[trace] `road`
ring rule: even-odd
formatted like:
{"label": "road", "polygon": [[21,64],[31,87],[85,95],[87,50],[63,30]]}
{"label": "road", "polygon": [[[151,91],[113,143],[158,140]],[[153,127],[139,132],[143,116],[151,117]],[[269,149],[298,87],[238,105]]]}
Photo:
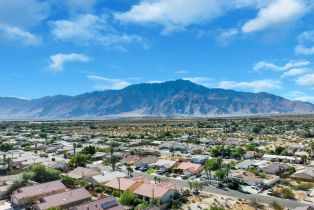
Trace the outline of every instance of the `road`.
{"label": "road", "polygon": [[[248,194],[233,190],[229,189],[223,189],[215,187],[215,186],[210,185],[208,186],[204,186],[203,192],[204,191],[210,193],[222,195],[232,197],[249,200],[258,202],[259,203],[269,204],[273,202],[276,202],[285,207],[291,209],[302,206],[306,206],[310,205],[310,204],[302,202],[289,199],[286,199],[270,196],[258,194]],[[154,181],[154,177],[156,176],[160,177],[164,181],[170,181],[175,183],[182,187],[186,188],[190,187],[188,185],[188,181],[186,180],[182,180],[170,177],[161,176],[157,175],[151,175],[144,172],[136,171],[132,173],[135,176],[142,176],[152,181]],[[106,167],[105,171],[106,170],[110,170],[110,167]],[[122,169],[123,173],[127,173],[127,171]]]}

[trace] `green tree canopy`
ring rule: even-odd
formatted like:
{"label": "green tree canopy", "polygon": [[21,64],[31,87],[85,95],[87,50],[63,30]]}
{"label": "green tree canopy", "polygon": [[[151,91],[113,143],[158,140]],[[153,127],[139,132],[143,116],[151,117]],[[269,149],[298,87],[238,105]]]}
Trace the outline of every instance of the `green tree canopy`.
{"label": "green tree canopy", "polygon": [[135,201],[135,197],[133,192],[129,190],[124,191],[120,196],[120,200],[119,198],[121,204],[124,205],[129,206],[133,205],[134,201]]}
{"label": "green tree canopy", "polygon": [[89,154],[77,153],[70,159],[69,164],[72,167],[77,167],[82,166],[80,167],[85,167],[88,162],[90,161],[91,157],[91,155]]}

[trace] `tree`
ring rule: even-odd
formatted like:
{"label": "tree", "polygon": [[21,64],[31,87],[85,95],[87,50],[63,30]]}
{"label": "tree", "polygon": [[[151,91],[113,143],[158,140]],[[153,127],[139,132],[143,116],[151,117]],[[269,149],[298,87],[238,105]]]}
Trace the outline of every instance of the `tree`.
{"label": "tree", "polygon": [[294,199],[295,196],[291,189],[287,188],[283,188],[285,189],[282,189],[281,193],[282,193],[283,198],[292,199]]}
{"label": "tree", "polygon": [[88,162],[90,161],[91,157],[91,155],[89,155],[81,153],[77,153],[70,159],[69,164],[72,167],[77,167],[82,166],[80,167],[85,167]]}
{"label": "tree", "polygon": [[93,146],[88,146],[84,148],[83,147],[82,153],[87,154],[94,155],[96,152],[96,148]]}
{"label": "tree", "polygon": [[74,143],[73,146],[73,153],[75,156],[76,152],[77,143]]}
{"label": "tree", "polygon": [[275,149],[275,151],[274,151],[276,155],[280,155],[285,149],[284,147],[280,146],[276,146]]}
{"label": "tree", "polygon": [[15,147],[11,144],[6,142],[2,143],[0,145],[0,151],[6,152],[13,149]]}
{"label": "tree", "polygon": [[221,182],[225,179],[226,175],[226,171],[224,170],[220,170],[222,169],[218,170],[215,172],[215,175],[220,182]]}
{"label": "tree", "polygon": [[60,172],[58,170],[46,168],[46,167],[40,164],[35,164],[31,166],[30,171],[32,174],[32,175],[31,179],[37,182],[42,183],[57,180],[59,179]]}
{"label": "tree", "polygon": [[120,196],[120,199],[119,200],[122,205],[129,206],[133,205],[135,198],[134,193],[132,191],[128,190],[124,191]]}
{"label": "tree", "polygon": [[114,155],[115,148],[119,146],[119,145],[116,141],[112,141],[110,144],[109,150],[110,154],[110,162],[112,167],[112,171],[115,171],[115,165],[118,161],[119,160],[117,156]]}
{"label": "tree", "polygon": [[240,158],[244,155],[245,151],[243,148],[238,146],[238,147],[235,148],[235,153],[233,155],[238,159],[242,159]]}
{"label": "tree", "polygon": [[110,159],[111,167],[112,167],[112,171],[115,171],[116,167],[116,163],[119,161],[119,157],[115,155],[112,155]]}
{"label": "tree", "polygon": [[218,168],[221,169],[222,163],[223,162],[222,158],[217,158]]}
{"label": "tree", "polygon": [[205,162],[204,169],[207,176],[207,183],[209,180],[209,183],[211,183],[211,179],[212,179],[211,175],[211,171],[217,170],[219,167],[218,162],[216,158],[212,158],[214,159],[210,159]]}

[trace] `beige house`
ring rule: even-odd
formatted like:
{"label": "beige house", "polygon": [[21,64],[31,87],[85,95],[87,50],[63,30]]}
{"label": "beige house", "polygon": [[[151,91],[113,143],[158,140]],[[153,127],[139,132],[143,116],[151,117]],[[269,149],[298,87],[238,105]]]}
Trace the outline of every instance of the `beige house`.
{"label": "beige house", "polygon": [[78,167],[64,175],[70,177],[70,178],[79,179],[86,178],[97,175],[101,174],[101,171],[97,168],[88,168],[82,167]]}
{"label": "beige house", "polygon": [[12,203],[17,206],[21,206],[25,205],[29,202],[35,201],[46,196],[51,195],[58,193],[64,192],[66,189],[65,185],[62,182],[58,181],[51,181],[53,182],[41,183],[43,184],[38,184],[31,186],[23,187],[18,189],[12,193],[11,198]]}
{"label": "beige house", "polygon": [[56,206],[60,207],[62,209],[68,209],[71,207],[73,207],[89,201],[91,200],[92,196],[85,188],[80,188],[72,190],[44,197],[40,199],[40,202],[35,205],[35,209],[40,210],[47,210],[49,207]]}

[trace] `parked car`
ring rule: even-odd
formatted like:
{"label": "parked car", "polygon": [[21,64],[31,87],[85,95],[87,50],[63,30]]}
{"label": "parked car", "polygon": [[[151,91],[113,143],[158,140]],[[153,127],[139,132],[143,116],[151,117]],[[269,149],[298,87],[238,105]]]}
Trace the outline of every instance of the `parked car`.
{"label": "parked car", "polygon": [[158,170],[157,169],[156,174],[157,174],[161,175],[167,172],[168,170],[164,168],[162,168]]}
{"label": "parked car", "polygon": [[145,166],[140,167],[139,170],[143,172],[147,171],[149,168],[146,164]]}

